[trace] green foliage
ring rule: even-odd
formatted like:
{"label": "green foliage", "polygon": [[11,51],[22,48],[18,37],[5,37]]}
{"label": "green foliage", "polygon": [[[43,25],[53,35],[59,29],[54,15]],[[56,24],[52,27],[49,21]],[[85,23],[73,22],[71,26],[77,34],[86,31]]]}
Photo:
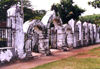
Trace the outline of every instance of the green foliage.
{"label": "green foliage", "polygon": [[92,15],[89,15],[80,17],[80,20],[84,22],[85,21],[93,23],[98,24],[100,23],[100,14],[96,14]]}
{"label": "green foliage", "polygon": [[6,17],[7,12],[6,14],[7,10],[8,9],[9,9],[11,5],[12,5],[16,4],[17,0],[0,0],[0,21],[5,21],[7,16]]}
{"label": "green foliage", "polygon": [[32,10],[28,8],[24,7],[24,21],[26,21],[32,18],[33,18],[34,15]]}
{"label": "green foliage", "polygon": [[33,14],[34,14],[34,15],[33,19],[37,19],[41,20],[46,13],[46,11],[44,10],[35,10]]}
{"label": "green foliage", "polygon": [[88,4],[93,6],[95,8],[100,8],[100,0],[93,0],[95,1],[90,2],[92,1],[88,2]]}
{"label": "green foliage", "polygon": [[76,19],[78,19],[82,12],[83,14],[84,11],[86,11],[80,8],[76,5],[73,6],[73,0],[61,0],[61,3],[59,4],[53,5],[51,10],[55,10],[56,14],[61,17],[61,18],[63,22],[63,23],[67,23],[71,18]]}
{"label": "green foliage", "polygon": [[34,10],[34,11],[30,9],[26,8],[24,8],[24,21],[35,19],[41,20],[45,14],[47,12],[44,10]]}
{"label": "green foliage", "polygon": [[[6,21],[7,15],[7,9],[11,8],[10,7],[18,2],[18,0],[0,0],[0,21]],[[24,7],[30,7],[31,5],[29,1],[30,0],[24,0]],[[21,0],[19,0],[19,1],[20,1]],[[26,10],[26,9],[25,8],[25,10]],[[31,11],[30,10],[30,12],[31,12]],[[28,14],[28,13],[27,12],[27,14]]]}

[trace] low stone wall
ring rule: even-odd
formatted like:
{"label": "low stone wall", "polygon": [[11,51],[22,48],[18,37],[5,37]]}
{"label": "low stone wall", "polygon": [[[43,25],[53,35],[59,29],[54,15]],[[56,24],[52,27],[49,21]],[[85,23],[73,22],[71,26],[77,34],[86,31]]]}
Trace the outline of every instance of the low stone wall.
{"label": "low stone wall", "polygon": [[8,62],[13,58],[16,57],[15,49],[11,47],[3,47],[1,48],[0,49],[0,61],[1,63]]}

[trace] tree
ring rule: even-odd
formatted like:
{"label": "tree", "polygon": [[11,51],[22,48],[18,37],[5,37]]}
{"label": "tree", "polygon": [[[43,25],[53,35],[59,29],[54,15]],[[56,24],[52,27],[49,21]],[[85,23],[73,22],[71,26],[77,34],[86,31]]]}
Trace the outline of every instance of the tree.
{"label": "tree", "polygon": [[[20,0],[0,0],[0,21],[6,21],[7,15],[6,17],[7,12],[7,8],[8,9],[13,5],[17,3],[19,1],[20,3]],[[30,7],[31,5],[29,1],[30,0],[24,0],[24,7]],[[1,15],[2,13],[2,17]],[[25,8],[25,10],[26,10],[26,9]]]}
{"label": "tree", "polygon": [[41,20],[44,15],[45,15],[46,11],[44,10],[34,10],[34,11],[28,8],[24,8],[24,21],[30,20],[33,19],[37,19]]}
{"label": "tree", "polygon": [[100,26],[100,14],[93,14],[93,15],[81,16],[80,19],[83,23],[84,22],[86,21],[92,23],[99,24]]}
{"label": "tree", "polygon": [[46,11],[44,10],[36,10],[34,11],[34,15],[33,19],[36,19],[41,20],[46,13]]}
{"label": "tree", "polygon": [[88,2],[88,4],[93,6],[95,8],[100,8],[100,0],[96,0]]}
{"label": "tree", "polygon": [[51,10],[55,10],[56,14],[56,15],[60,16],[63,22],[63,23],[67,23],[71,18],[76,19],[80,18],[79,17],[80,14],[81,16],[81,12],[82,13],[86,10],[84,10],[80,8],[76,5],[73,6],[73,2],[74,4],[73,0],[61,0],[60,4],[58,4],[54,5],[56,4],[52,5],[52,6]]}

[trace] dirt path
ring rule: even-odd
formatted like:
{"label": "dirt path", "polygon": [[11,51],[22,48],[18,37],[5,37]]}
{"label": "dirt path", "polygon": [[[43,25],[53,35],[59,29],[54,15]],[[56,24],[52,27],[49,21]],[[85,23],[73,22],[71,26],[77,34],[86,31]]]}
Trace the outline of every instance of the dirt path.
{"label": "dirt path", "polygon": [[82,54],[82,52],[86,52],[89,51],[89,50],[100,46],[100,44],[95,44],[97,45],[93,45],[86,47],[85,47],[78,49],[74,49],[70,51],[66,52],[62,52],[58,50],[55,51],[55,50],[51,53],[53,53],[53,56],[41,56],[43,57],[37,56],[39,57],[35,58],[32,60],[25,62],[17,62],[13,64],[8,65],[0,67],[0,69],[29,69],[37,66],[51,62],[65,58],[72,56],[74,56],[81,52]]}

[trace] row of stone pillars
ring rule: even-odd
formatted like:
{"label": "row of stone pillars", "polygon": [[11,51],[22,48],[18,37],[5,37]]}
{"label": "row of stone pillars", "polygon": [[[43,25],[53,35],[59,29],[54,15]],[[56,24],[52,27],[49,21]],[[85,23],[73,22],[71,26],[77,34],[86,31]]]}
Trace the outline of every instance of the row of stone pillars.
{"label": "row of stone pillars", "polygon": [[[51,53],[50,48],[53,48],[65,51],[72,49],[72,48],[81,47],[92,44],[99,43],[100,43],[100,26],[98,26],[98,25],[85,22],[83,23],[80,21],[76,22],[72,19],[67,23],[69,24],[62,24],[60,20],[60,18],[55,16],[55,12],[54,11],[50,11],[43,17],[42,21],[38,20],[32,20],[31,22],[27,22],[23,24],[23,17],[21,11],[21,9],[19,5],[15,5],[8,9],[7,14],[8,14],[7,27],[10,27],[15,30],[13,30],[11,31],[12,35],[12,47],[10,48],[2,48],[2,51],[0,48],[0,62],[9,61],[14,57],[16,57],[22,59],[31,57],[32,48],[38,48],[38,51],[44,55],[50,55]],[[54,25],[55,26],[51,28],[50,25],[52,21]],[[22,31],[26,29],[26,33],[25,33]],[[27,36],[25,39],[24,34],[28,35]],[[8,41],[9,43],[9,38],[11,37],[8,37]],[[9,31],[8,34],[10,33]]]}

